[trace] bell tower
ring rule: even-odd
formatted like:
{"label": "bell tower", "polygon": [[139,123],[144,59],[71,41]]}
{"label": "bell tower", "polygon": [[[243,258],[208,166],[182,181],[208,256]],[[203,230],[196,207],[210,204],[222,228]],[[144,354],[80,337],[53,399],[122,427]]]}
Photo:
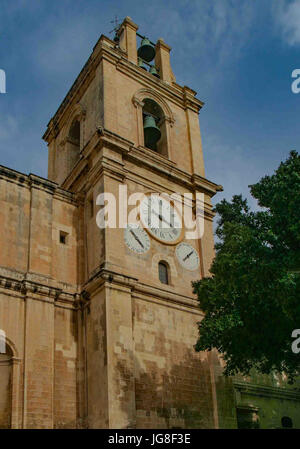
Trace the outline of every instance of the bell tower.
{"label": "bell tower", "polygon": [[[93,428],[210,428],[218,426],[217,409],[213,369],[208,353],[197,354],[193,348],[198,334],[197,323],[202,317],[190,283],[208,274],[214,251],[211,198],[221,187],[205,178],[198,114],[203,105],[191,88],[177,84],[171,67],[170,56],[171,49],[161,38],[155,43],[138,31],[138,26],[127,16],[117,30],[114,41],[102,35],[96,44],[91,55],[49,124],[44,136],[49,148],[48,178],[75,196],[79,213],[77,250],[78,256],[78,285],[79,297],[77,315],[79,416],[84,425]],[[142,228],[142,208],[139,216],[141,223],[138,227],[119,227],[120,217],[124,212],[124,197],[120,198],[120,191],[126,192],[126,199],[139,192],[147,198],[151,194],[190,194],[192,214],[197,211],[196,194],[202,194],[203,231],[200,238],[188,239],[184,224],[178,233],[172,224],[168,230]],[[116,224],[100,228],[98,219],[101,208],[99,201],[100,194],[110,194],[115,200],[117,213]],[[160,201],[152,207],[159,221],[166,221],[165,208],[175,220],[180,219],[175,206]],[[128,214],[134,206],[129,203]]]}

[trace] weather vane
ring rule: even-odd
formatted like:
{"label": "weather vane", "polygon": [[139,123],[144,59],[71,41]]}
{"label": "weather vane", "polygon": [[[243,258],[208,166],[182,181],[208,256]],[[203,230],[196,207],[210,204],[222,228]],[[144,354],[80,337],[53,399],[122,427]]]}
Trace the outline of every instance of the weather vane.
{"label": "weather vane", "polygon": [[114,24],[114,28],[109,32],[110,34],[114,32],[115,34],[114,40],[115,42],[119,42],[119,38],[117,34],[118,30],[119,30],[120,26],[119,20],[117,16],[115,16],[115,18],[111,21],[109,22],[113,24]]}

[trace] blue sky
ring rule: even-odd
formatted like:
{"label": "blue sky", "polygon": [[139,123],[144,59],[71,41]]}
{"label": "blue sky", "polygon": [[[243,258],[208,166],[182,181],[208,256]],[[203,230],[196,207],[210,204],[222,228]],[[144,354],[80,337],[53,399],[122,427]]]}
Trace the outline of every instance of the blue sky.
{"label": "blue sky", "polygon": [[122,20],[127,14],[139,25],[141,33],[147,35],[155,42],[161,36],[172,47],[171,62],[178,82],[194,89],[205,105],[200,114],[200,118],[207,178],[224,185],[224,193],[217,195],[216,201],[240,192],[249,197],[248,185],[257,182],[262,175],[271,174],[292,148],[299,151],[300,134],[299,117],[300,96],[291,92],[291,72],[300,66],[300,0],[151,0],[59,0],[1,0],[0,21],[0,69],[5,70],[7,78],[7,94],[0,94],[0,163],[23,172],[47,176],[47,148],[41,137],[49,121],[90,54],[100,34],[108,34],[113,26],[110,22],[116,14]]}

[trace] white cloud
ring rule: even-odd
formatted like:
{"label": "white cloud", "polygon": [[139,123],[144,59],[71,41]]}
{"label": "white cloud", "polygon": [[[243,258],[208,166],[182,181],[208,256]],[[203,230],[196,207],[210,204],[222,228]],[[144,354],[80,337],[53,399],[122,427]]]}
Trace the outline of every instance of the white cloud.
{"label": "white cloud", "polygon": [[[177,54],[177,58],[189,58],[197,60],[201,59],[205,65],[211,63],[217,64],[230,63],[232,59],[238,57],[242,48],[248,41],[255,15],[257,11],[253,2],[219,1],[210,2],[208,1],[200,1],[182,0],[177,5],[181,7],[171,9],[168,3],[159,7],[160,12],[157,16],[157,10],[151,7],[147,13],[147,23],[153,23],[152,32],[154,36],[164,33],[165,41],[171,40]],[[152,21],[151,15],[154,16]]]}
{"label": "white cloud", "polygon": [[281,33],[283,38],[288,44],[292,46],[300,44],[300,0],[294,0],[291,2],[284,0],[280,0],[276,5],[274,11],[275,15],[275,19],[279,25]]}
{"label": "white cloud", "polygon": [[[199,85],[208,97],[226,70],[238,61],[244,47],[254,35],[252,29],[256,22],[255,18],[260,12],[256,1],[226,0],[181,0],[177,2],[167,0],[163,2],[154,0],[142,4],[142,8],[138,5],[134,11],[129,8],[128,13],[135,22],[139,24],[140,32],[149,36],[154,41],[161,36],[173,49],[171,56],[171,61],[175,75],[179,84],[184,84],[197,89]],[[203,95],[199,90],[199,96]]]}

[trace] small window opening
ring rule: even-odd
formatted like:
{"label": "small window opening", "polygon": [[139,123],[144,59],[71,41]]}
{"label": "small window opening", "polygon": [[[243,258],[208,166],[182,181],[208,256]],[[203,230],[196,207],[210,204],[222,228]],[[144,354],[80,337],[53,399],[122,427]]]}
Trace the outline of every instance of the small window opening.
{"label": "small window opening", "polygon": [[161,283],[165,284],[169,284],[169,278],[168,267],[166,263],[164,262],[159,262],[158,268],[159,272],[159,279]]}
{"label": "small window opening", "polygon": [[67,243],[67,236],[68,234],[66,232],[60,231],[60,234],[59,239],[60,243],[66,245]]}

